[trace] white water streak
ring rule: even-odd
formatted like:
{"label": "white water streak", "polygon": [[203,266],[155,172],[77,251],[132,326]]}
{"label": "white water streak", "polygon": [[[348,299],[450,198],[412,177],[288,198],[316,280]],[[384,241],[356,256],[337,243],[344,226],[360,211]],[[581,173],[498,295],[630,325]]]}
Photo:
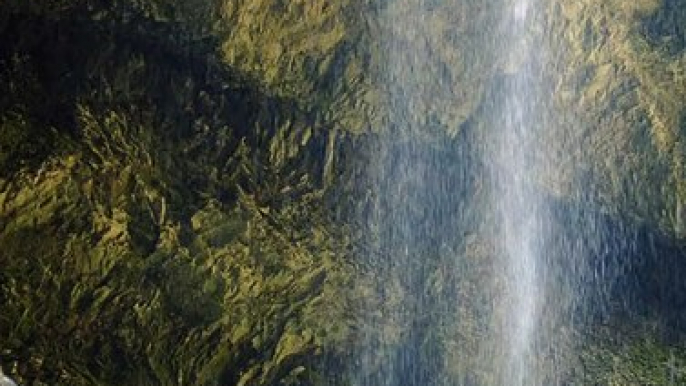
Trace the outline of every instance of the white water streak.
{"label": "white water streak", "polygon": [[498,112],[504,117],[503,135],[497,164],[500,169],[495,171],[500,177],[500,191],[496,193],[497,206],[503,219],[502,256],[505,284],[505,318],[503,330],[503,367],[501,385],[530,385],[538,383],[535,368],[535,344],[537,323],[540,317],[539,305],[542,300],[542,286],[538,281],[541,274],[539,267],[541,256],[539,246],[545,237],[545,231],[541,225],[540,206],[531,188],[535,166],[530,155],[537,150],[531,147],[536,105],[540,97],[530,66],[526,65],[526,61],[531,55],[529,41],[531,2],[526,0],[520,0],[513,3],[504,19],[510,41],[503,44],[508,70],[513,72],[512,86],[506,87],[507,93],[502,111]]}

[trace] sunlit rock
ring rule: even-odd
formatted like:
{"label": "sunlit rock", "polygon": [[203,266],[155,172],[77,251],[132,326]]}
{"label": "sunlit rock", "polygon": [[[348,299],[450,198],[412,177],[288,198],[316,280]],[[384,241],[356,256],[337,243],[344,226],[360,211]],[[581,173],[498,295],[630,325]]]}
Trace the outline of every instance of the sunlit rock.
{"label": "sunlit rock", "polygon": [[686,382],[684,258],[686,187],[684,0],[453,0],[227,1],[92,0],[31,1],[9,0],[0,5],[0,337],[0,362],[22,363],[11,373],[24,384],[249,385],[428,385],[681,384]]}

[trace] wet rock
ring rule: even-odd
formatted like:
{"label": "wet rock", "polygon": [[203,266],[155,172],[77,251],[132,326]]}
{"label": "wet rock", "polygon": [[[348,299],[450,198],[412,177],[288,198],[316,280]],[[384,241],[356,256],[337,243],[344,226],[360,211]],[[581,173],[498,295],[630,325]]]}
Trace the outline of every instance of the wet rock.
{"label": "wet rock", "polygon": [[[538,145],[550,151],[549,168],[540,172],[540,189],[564,203],[588,203],[599,212],[658,230],[676,246],[683,242],[686,194],[684,122],[686,93],[681,1],[549,1],[547,10],[551,54],[498,60],[492,51],[506,32],[499,24],[502,1],[290,1],[264,0],[171,2],[74,0],[70,1],[7,1],[0,8],[0,282],[2,361],[22,363],[13,374],[24,384],[344,384],[361,336],[370,336],[387,349],[436,347],[447,363],[417,362],[416,382],[487,381],[488,368],[469,351],[489,330],[483,323],[495,294],[480,290],[480,281],[491,279],[492,240],[483,240],[477,215],[487,185],[477,153],[494,141],[489,114],[498,93],[532,59],[549,70],[550,105],[559,112],[555,119],[542,120]],[[681,351],[651,341],[644,330],[624,347],[602,339],[588,343],[586,383],[657,383],[660,366],[640,353],[644,348],[660,361],[682,367]],[[454,290],[466,301],[447,307],[446,315],[405,319],[406,305],[422,312],[409,283],[388,274],[387,266],[401,260],[413,266],[426,286],[426,303]],[[388,177],[404,166],[421,172],[425,183],[442,188],[429,194],[417,182],[376,181],[369,171],[380,165],[380,133],[397,140],[388,148],[413,156],[411,166],[385,159]],[[375,210],[387,213],[386,222],[404,216],[415,224],[412,255],[369,242],[398,236],[400,227],[381,230],[370,224]],[[418,202],[441,198],[440,205],[418,207],[401,206],[407,196]],[[653,294],[669,287],[654,278],[644,277]],[[457,315],[465,324],[457,334],[445,327]],[[647,264],[645,271],[664,279],[664,266]],[[383,366],[377,357],[370,365],[372,373]],[[611,359],[621,371],[600,366]]]}

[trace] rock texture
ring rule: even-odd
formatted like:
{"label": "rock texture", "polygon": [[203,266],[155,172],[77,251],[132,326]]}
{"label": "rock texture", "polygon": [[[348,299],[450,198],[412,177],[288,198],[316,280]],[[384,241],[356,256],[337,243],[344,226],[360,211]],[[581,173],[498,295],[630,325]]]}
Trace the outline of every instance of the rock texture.
{"label": "rock texture", "polygon": [[686,180],[683,169],[686,154],[684,146],[684,125],[686,82],[685,70],[684,33],[682,27],[684,3],[680,1],[641,1],[632,3],[583,1],[574,3],[562,2],[553,4],[554,23],[550,27],[559,41],[557,46],[565,49],[556,68],[563,70],[563,76],[558,79],[553,91],[561,110],[571,112],[569,121],[550,132],[559,141],[549,140],[551,144],[561,144],[559,152],[564,154],[558,162],[561,166],[555,176],[562,195],[567,194],[580,184],[595,188],[584,193],[612,212],[619,212],[638,221],[646,221],[677,237],[684,238],[684,191]]}
{"label": "rock texture", "polygon": [[330,158],[334,141],[314,116],[292,101],[250,81],[250,75],[222,62],[220,44],[202,28],[210,20],[202,9],[184,6],[158,13],[154,4],[118,3],[113,6],[89,2],[42,5],[21,3],[2,5],[2,114],[0,196],[0,278],[2,363],[23,384],[274,384],[317,383],[320,365],[344,349],[349,332],[346,288],[352,288],[350,266],[344,259],[349,241],[344,228],[331,226],[333,220],[325,204],[327,165],[320,165],[321,157]]}
{"label": "rock texture", "polygon": [[[488,228],[468,209],[482,204],[483,184],[475,154],[490,134],[487,122],[489,102],[501,81],[518,68],[516,63],[500,63],[492,52],[502,34],[495,11],[508,0],[427,2],[352,0],[328,1],[237,0],[233,1],[69,0],[47,2],[8,0],[0,9],[0,365],[22,384],[332,385],[349,383],[362,335],[389,345],[440,345],[445,360],[429,370],[426,380],[487,382],[488,367],[474,361],[471,350],[488,327],[481,324],[490,294],[479,293],[478,281],[491,275],[492,250],[477,231]],[[686,14],[683,0],[546,1],[551,52],[546,61],[552,103],[559,111],[539,141],[550,148],[552,168],[541,175],[540,188],[567,207],[586,200],[615,221],[659,233],[671,257],[679,255],[686,236]],[[417,159],[432,182],[447,178],[459,191],[442,192],[470,224],[428,224],[419,232],[431,241],[431,226],[454,227],[455,237],[447,252],[417,245],[417,253],[425,254],[426,299],[457,291],[465,302],[444,311],[468,321],[456,335],[441,317],[386,324],[395,307],[409,299],[399,278],[390,277],[382,262],[397,251],[371,249],[380,236],[367,221],[370,212],[403,199],[408,190],[388,191],[368,171],[378,161],[379,135],[398,138],[397,147],[413,142],[463,167],[432,176],[435,160]],[[650,322],[620,328],[631,330],[626,342],[599,327],[580,361],[588,371],[568,378],[595,384],[664,384],[664,363],[683,370],[684,351],[665,343],[664,335],[682,343],[683,316],[677,312],[662,335],[650,330]],[[422,14],[410,27],[394,21]],[[674,372],[669,380],[683,381],[684,372]],[[459,266],[452,256],[466,256]],[[653,284],[668,280],[656,274]]]}

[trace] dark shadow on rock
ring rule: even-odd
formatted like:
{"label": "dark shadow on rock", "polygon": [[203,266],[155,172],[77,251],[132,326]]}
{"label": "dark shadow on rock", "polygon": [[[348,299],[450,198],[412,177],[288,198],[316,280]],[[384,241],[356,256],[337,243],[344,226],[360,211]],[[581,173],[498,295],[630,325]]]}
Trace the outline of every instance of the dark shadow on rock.
{"label": "dark shadow on rock", "polygon": [[686,1],[682,0],[663,0],[661,5],[656,12],[642,19],[639,31],[653,44],[666,48],[669,54],[674,55],[681,55],[686,49],[686,26],[683,21],[686,20]]}
{"label": "dark shadow on rock", "polygon": [[[264,175],[280,173],[320,175],[326,135],[318,132],[302,149],[303,157],[286,165],[290,170],[270,170],[268,163],[270,140],[277,134],[281,120],[301,121],[311,125],[311,116],[299,109],[296,101],[273,97],[254,80],[249,79],[223,64],[218,57],[218,42],[210,38],[196,38],[180,25],[153,21],[134,14],[125,19],[109,18],[94,20],[90,14],[76,12],[53,18],[24,14],[4,15],[0,33],[0,111],[0,119],[26,120],[9,139],[0,134],[1,151],[10,155],[0,159],[0,178],[11,180],[18,170],[35,172],[52,156],[73,152],[88,152],[79,123],[79,106],[86,106],[95,117],[113,111],[127,118],[126,124],[150,131],[153,147],[147,150],[156,169],[139,171],[137,175],[165,195],[167,219],[181,224],[182,245],[192,244],[194,236],[189,217],[211,197],[228,206],[234,205],[238,198],[237,184],[249,194],[272,188]],[[127,230],[131,236],[131,255],[122,256],[121,271],[112,271],[101,283],[120,290],[118,280],[156,287],[188,314],[160,313],[158,321],[173,323],[178,336],[216,320],[222,312],[220,300],[199,301],[204,277],[192,278],[185,266],[164,266],[157,280],[146,280],[144,267],[152,266],[161,231],[160,226],[150,214],[154,210],[139,191],[129,194],[130,206],[123,208],[129,216]],[[79,344],[112,349],[103,360],[95,355],[81,358],[84,370],[108,378],[113,373],[132,375],[140,368],[154,375],[137,347],[126,346],[131,342],[144,344],[136,329],[125,332],[132,341],[123,342],[119,325],[107,325],[120,320],[105,316],[93,330],[79,331],[83,336]],[[221,382],[235,383],[241,375],[238,368],[265,359],[251,347],[237,347],[236,357],[219,371]],[[28,358],[33,354],[20,349],[0,353],[2,361],[16,361],[30,366],[18,372],[49,383],[58,383],[59,368],[49,375],[35,373]],[[31,275],[22,275],[21,280],[35,284],[43,281],[39,274],[52,264],[63,266],[64,257],[40,254],[35,259],[16,263],[30,265]],[[95,231],[80,225],[64,236],[47,231],[46,239],[55,243],[54,252],[64,251],[68,236],[84,234],[90,240],[96,239]],[[133,296],[128,288],[118,301],[104,308],[123,320],[131,320]],[[42,330],[35,333],[35,341],[52,341],[61,337]],[[241,145],[248,148],[245,158],[228,162]],[[243,169],[251,169],[233,180],[223,183],[223,176],[230,176]],[[1,287],[0,300],[10,295],[9,287]],[[41,350],[36,343],[15,343],[35,350]],[[161,346],[177,344],[172,336],[168,342],[156,342]],[[53,366],[58,357],[47,359],[45,367]],[[174,254],[163,257],[166,262],[176,262]],[[3,331],[12,331],[8,321],[1,327]],[[189,281],[187,288],[174,274]],[[18,140],[19,144],[6,149],[5,145]],[[62,315],[52,314],[44,317],[62,319]],[[162,371],[174,372],[171,364]],[[47,295],[31,292],[39,299]],[[1,274],[4,284],[9,274]],[[104,202],[114,207],[121,203]],[[72,258],[90,258],[86,254]],[[72,283],[58,283],[70,288]],[[68,217],[71,212],[58,215]]]}
{"label": "dark shadow on rock", "polygon": [[548,264],[555,284],[573,292],[580,299],[574,311],[581,324],[616,323],[639,324],[646,321],[660,327],[664,334],[686,336],[686,280],[686,244],[647,225],[602,212],[599,208],[585,208],[580,205],[550,200],[551,237],[546,244],[546,251],[551,254]]}
{"label": "dark shadow on rock", "polygon": [[[121,109],[136,117],[153,116],[155,135],[162,139],[174,141],[203,142],[208,147],[200,147],[197,152],[214,155],[219,159],[231,153],[241,140],[245,139],[252,148],[266,151],[267,140],[277,133],[279,118],[290,115],[311,124],[309,115],[298,109],[296,102],[273,97],[267,94],[258,83],[224,65],[219,58],[219,41],[210,37],[196,38],[179,24],[149,20],[135,13],[125,19],[109,18],[95,21],[81,11],[52,19],[26,14],[11,14],[0,30],[0,90],[0,111],[16,111],[31,121],[31,142],[55,132],[55,136],[68,135],[77,139],[79,134],[76,119],[76,104],[83,103],[96,110]],[[38,164],[57,149],[54,143],[47,143],[35,153],[16,153],[10,167],[2,170],[4,176],[19,168],[19,161],[29,159]],[[218,126],[229,126],[232,139],[228,143],[219,139]],[[324,144],[315,132],[311,153],[320,156]],[[260,133],[255,129],[258,121],[264,124]],[[191,185],[197,177],[187,176]],[[187,154],[191,159],[197,154]],[[311,162],[310,167],[319,167]]]}

